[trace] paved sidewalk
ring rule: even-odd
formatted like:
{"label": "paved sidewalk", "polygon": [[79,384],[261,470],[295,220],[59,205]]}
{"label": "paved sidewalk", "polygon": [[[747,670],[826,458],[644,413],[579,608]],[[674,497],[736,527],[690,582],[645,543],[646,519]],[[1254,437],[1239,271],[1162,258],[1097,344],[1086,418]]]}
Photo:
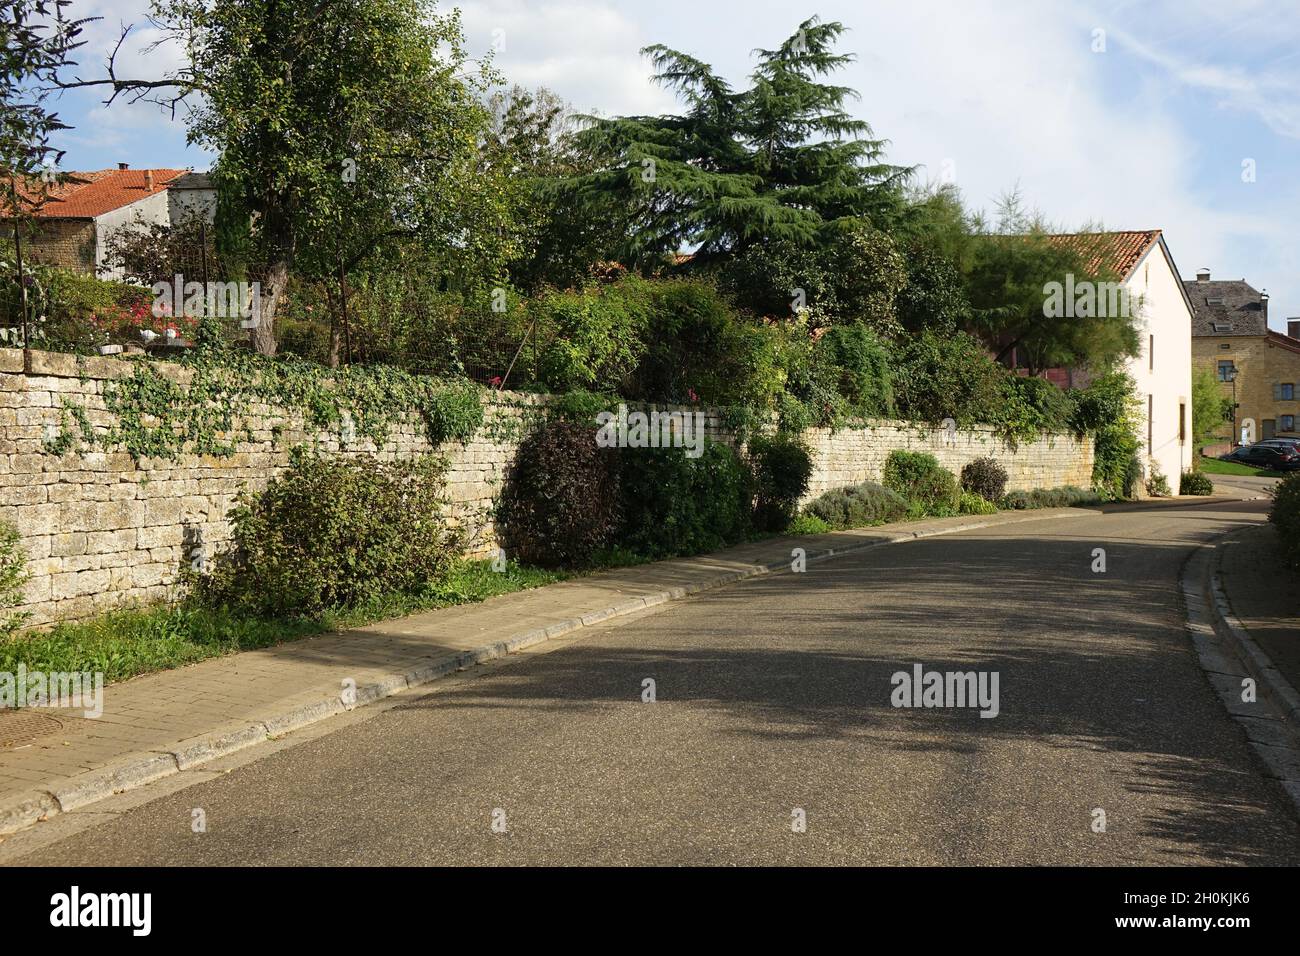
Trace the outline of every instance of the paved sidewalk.
{"label": "paved sidewalk", "polygon": [[712,554],[616,570],[462,606],[409,616],[365,627],[201,662],[184,668],[143,676],[105,688],[102,717],[88,720],[78,712],[44,709],[18,711],[47,731],[0,748],[0,834],[13,832],[51,815],[71,810],[150,782],[458,670],[604,620],[768,571],[789,569],[793,548],[803,548],[809,561],[863,548],[989,526],[1088,514],[1084,509],[1046,509],[1039,511],[921,521],[832,534],[751,542]]}
{"label": "paved sidewalk", "polygon": [[1276,530],[1269,524],[1239,532],[1225,544],[1220,559],[1219,578],[1236,618],[1293,687],[1300,688],[1300,573],[1288,567],[1278,543]]}

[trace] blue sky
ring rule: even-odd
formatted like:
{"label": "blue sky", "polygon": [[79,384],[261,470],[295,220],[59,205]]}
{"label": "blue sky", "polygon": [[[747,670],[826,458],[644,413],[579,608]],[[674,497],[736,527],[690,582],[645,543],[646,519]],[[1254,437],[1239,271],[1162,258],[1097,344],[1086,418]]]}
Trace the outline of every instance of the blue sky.
{"label": "blue sky", "polygon": [[[853,110],[890,141],[889,158],[935,178],[948,169],[972,206],[990,206],[1002,192],[1018,185],[1025,198],[1061,227],[1161,228],[1185,278],[1208,266],[1217,278],[1243,278],[1271,293],[1271,325],[1282,330],[1287,316],[1300,316],[1300,0],[925,0],[782,3],[735,0],[482,0],[461,3],[470,50],[482,53],[497,45],[496,64],[511,82],[549,86],[581,109],[609,114],[666,111],[674,106],[669,96],[649,84],[639,47],[660,41],[700,56],[740,85],[750,69],[752,48],[774,46],[812,12],[850,27],[841,47],[859,57],[841,80],[863,94]],[[116,165],[207,168],[212,158],[185,144],[184,125],[146,105],[102,107],[92,92],[65,95],[58,111],[75,129],[61,137],[67,169],[96,169]],[[143,22],[146,0],[73,1],[78,15],[102,15],[81,58],[88,69],[115,40],[120,22]],[[156,75],[177,61],[174,51],[143,52],[147,29],[126,53],[141,75]],[[1254,181],[1243,181],[1244,162],[1253,161]]]}

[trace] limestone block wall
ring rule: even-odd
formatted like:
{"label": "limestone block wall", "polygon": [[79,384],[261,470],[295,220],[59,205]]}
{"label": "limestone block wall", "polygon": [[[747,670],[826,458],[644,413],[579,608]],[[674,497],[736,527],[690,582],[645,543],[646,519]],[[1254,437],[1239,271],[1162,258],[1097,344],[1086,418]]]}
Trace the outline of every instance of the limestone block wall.
{"label": "limestone block wall", "polygon": [[[374,454],[388,459],[440,452],[449,458],[448,491],[453,516],[471,530],[474,554],[487,554],[494,546],[490,511],[520,442],[541,415],[547,396],[484,392],[485,424],[470,441],[431,448],[422,423],[413,415],[395,424],[383,448],[364,438],[344,442],[339,433],[311,428],[298,410],[262,405],[243,410],[253,440],[239,442],[230,457],[183,455],[178,460],[134,459],[126,452],[78,446],[56,455],[48,440],[66,425],[65,399],[83,410],[87,424],[101,434],[115,421],[105,406],[104,393],[114,380],[133,374],[133,361],[32,352],[26,371],[22,351],[0,349],[0,519],[17,527],[27,551],[31,575],[24,606],[33,624],[82,619],[122,605],[148,603],[176,597],[179,575],[201,545],[207,555],[218,553],[229,537],[228,515],[242,489],[258,490],[287,466],[292,447],[305,444],[330,455]],[[831,488],[880,478],[885,458],[894,447],[930,451],[955,472],[972,458],[993,454],[1009,468],[1012,489],[1090,484],[1092,441],[1058,436],[1010,448],[988,430],[948,433],[923,426],[883,421],[836,432],[813,430],[807,436],[815,464],[809,498]],[[736,443],[715,412],[706,412],[709,438]],[[176,365],[158,363],[158,371],[184,384],[187,372]]]}
{"label": "limestone block wall", "polygon": [[958,475],[965,464],[985,456],[998,460],[1008,471],[1008,491],[1073,485],[1086,488],[1092,486],[1093,446],[1091,437],[1077,438],[1070,435],[1044,436],[1034,441],[1012,445],[997,436],[992,428],[978,427],[953,432],[912,423],[882,420],[865,423],[865,427],[839,430],[813,429],[804,434],[815,465],[805,501],[829,490],[868,481],[881,481],[887,455],[895,449],[932,453],[944,467]]}

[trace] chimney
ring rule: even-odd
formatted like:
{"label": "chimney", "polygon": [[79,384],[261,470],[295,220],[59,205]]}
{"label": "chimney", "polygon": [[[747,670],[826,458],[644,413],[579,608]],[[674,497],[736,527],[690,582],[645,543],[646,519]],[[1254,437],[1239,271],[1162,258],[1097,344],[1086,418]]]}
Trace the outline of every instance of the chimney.
{"label": "chimney", "polygon": [[118,170],[126,170],[129,168],[129,164],[124,162],[118,162]]}
{"label": "chimney", "polygon": [[1261,292],[1260,298],[1261,308],[1264,317],[1265,323],[1267,326],[1269,298],[1269,295],[1266,290]]}
{"label": "chimney", "polygon": [[152,192],[154,188],[154,181],[152,168],[145,171],[145,187],[147,192]]}
{"label": "chimney", "polygon": [[1294,339],[1300,339],[1300,318],[1289,318],[1287,321],[1287,336]]}
{"label": "chimney", "polygon": [[1196,278],[1198,282],[1206,282],[1210,281],[1211,273],[1209,268],[1203,268],[1197,271]]}

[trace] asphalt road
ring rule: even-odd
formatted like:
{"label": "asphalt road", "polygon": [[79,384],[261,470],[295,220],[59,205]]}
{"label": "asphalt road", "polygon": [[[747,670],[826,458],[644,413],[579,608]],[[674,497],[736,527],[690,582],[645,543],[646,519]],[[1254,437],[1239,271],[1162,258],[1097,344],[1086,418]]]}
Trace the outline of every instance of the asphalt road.
{"label": "asphalt road", "polygon": [[[116,816],[15,862],[57,864],[1251,864],[1300,862],[1300,829],[1285,795],[1262,772],[1204,678],[1184,633],[1177,573],[1193,547],[1213,534],[1262,517],[1263,503],[1151,508],[1025,523],[891,546],[724,588],[622,624],[595,628],[433,685],[337,729]],[[997,672],[1000,713],[985,719],[969,708],[893,708],[891,675],[920,663],[928,669]],[[193,809],[206,813],[207,832],[191,832]],[[1094,574],[1094,548],[1105,548],[1107,571]],[[642,701],[646,678],[655,681],[656,701]],[[804,812],[806,832],[795,832],[796,810]]]}

